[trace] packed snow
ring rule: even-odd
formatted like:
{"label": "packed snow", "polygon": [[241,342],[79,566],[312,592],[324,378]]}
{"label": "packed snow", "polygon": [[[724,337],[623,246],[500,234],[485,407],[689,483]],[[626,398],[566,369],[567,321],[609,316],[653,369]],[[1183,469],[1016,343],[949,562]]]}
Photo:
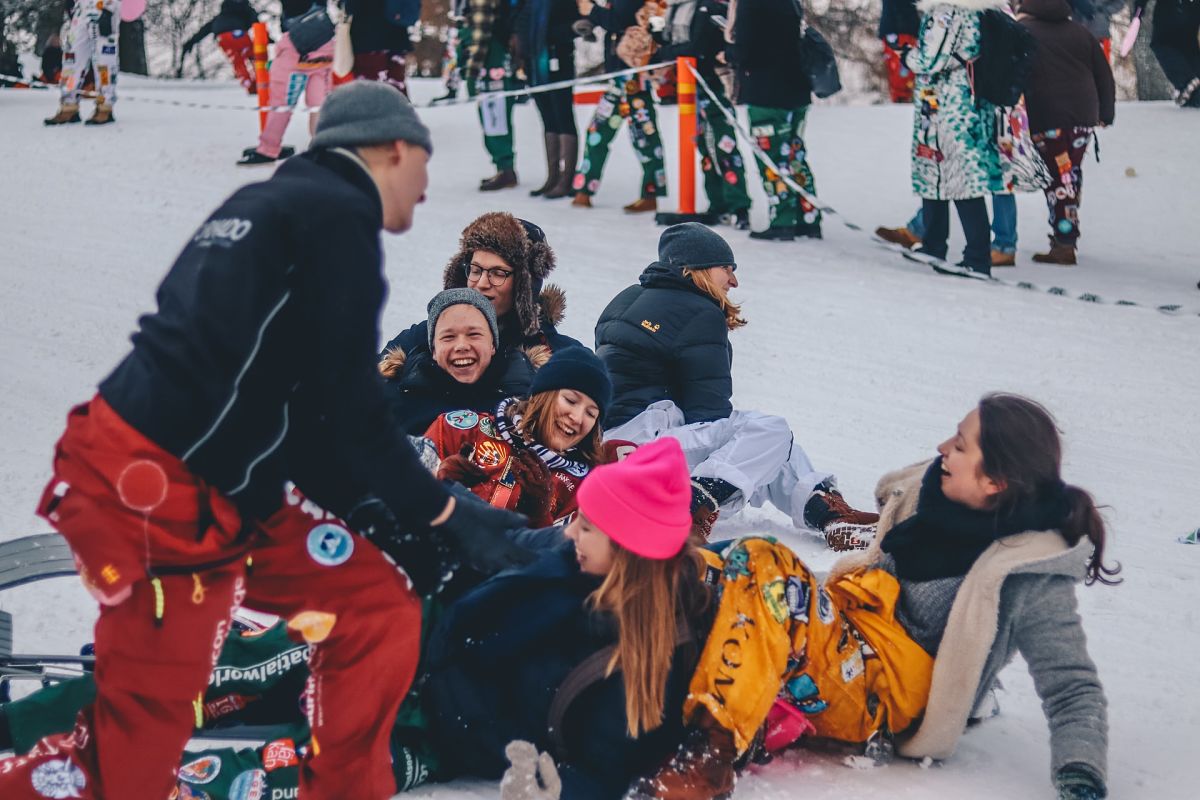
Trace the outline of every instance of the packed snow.
{"label": "packed snow", "polygon": [[[851,502],[869,506],[875,481],[884,471],[928,457],[984,391],[1001,389],[1026,393],[1051,407],[1066,434],[1065,478],[1094,492],[1112,527],[1111,557],[1124,564],[1122,586],[1080,588],[1081,613],[1110,703],[1110,792],[1112,797],[1190,798],[1200,707],[1193,677],[1200,654],[1200,548],[1175,541],[1200,523],[1200,291],[1195,232],[1200,163],[1194,152],[1199,119],[1168,104],[1121,104],[1114,127],[1101,132],[1101,161],[1085,163],[1080,267],[1035,266],[1029,256],[1045,246],[1046,210],[1040,195],[1021,195],[1019,266],[1001,276],[1150,305],[1179,304],[1194,312],[1171,315],[941,276],[900,258],[828,216],[823,241],[757,242],[724,227],[738,257],[739,297],[751,324],[734,335],[735,405],[785,415],[817,467],[834,471]],[[122,78],[116,126],[42,128],[56,101],[51,92],[0,90],[0,123],[6,152],[0,166],[0,369],[4,390],[0,398],[0,540],[47,529],[33,514],[66,413],[84,399],[124,352],[138,314],[153,307],[153,292],[178,250],[208,213],[237,186],[269,176],[271,167],[237,168],[233,162],[256,138],[256,114],[245,110],[180,107],[171,102],[248,106],[250,101],[231,83],[194,84]],[[588,343],[600,309],[653,258],[659,229],[647,218],[622,215],[620,206],[636,198],[640,172],[624,134],[618,137],[592,211],[526,196],[544,177],[540,123],[530,103],[516,109],[520,189],[482,195],[475,185],[491,172],[471,105],[422,110],[436,142],[428,198],[411,233],[385,239],[391,296],[382,318],[384,337],[422,317],[463,226],[483,211],[503,209],[540,223],[559,256],[553,280],[565,288],[569,304],[563,331]],[[1051,798],[1047,726],[1026,669],[1018,662],[1002,674],[1001,714],[965,735],[953,760],[930,768],[904,761],[873,770],[849,770],[837,757],[797,749],[743,777],[735,797]],[[809,114],[808,143],[820,197],[864,229],[903,223],[918,205],[909,188],[910,108],[819,105]],[[95,606],[74,580],[58,579],[2,593],[0,607],[15,614],[17,647],[28,652],[72,652],[89,639]],[[718,536],[757,532],[784,536],[819,569],[834,559],[815,538],[795,535],[781,513],[763,508],[718,523]],[[461,781],[422,789],[413,796],[437,799],[498,797],[495,784]],[[675,108],[660,110],[671,179],[677,175]],[[296,117],[285,140],[300,148],[308,141],[304,117]],[[765,200],[752,173],[755,228],[766,222]],[[417,81],[413,93],[419,103],[441,92],[436,81]],[[312,197],[313,225],[321,222],[321,197]]]}

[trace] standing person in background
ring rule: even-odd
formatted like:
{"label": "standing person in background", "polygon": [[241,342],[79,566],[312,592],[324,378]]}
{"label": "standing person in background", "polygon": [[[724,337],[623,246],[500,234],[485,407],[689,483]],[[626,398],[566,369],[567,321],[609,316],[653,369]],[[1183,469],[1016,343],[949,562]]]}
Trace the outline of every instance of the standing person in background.
{"label": "standing person in background", "polygon": [[918,45],[906,53],[905,63],[916,73],[912,158],[913,191],[923,198],[922,215],[926,231],[919,251],[940,259],[946,258],[949,229],[949,202],[954,201],[967,241],[960,265],[989,276],[991,271],[987,194],[1004,191],[1004,178],[997,142],[995,106],[975,96],[967,64],[978,57],[980,50],[980,17],[983,10],[1003,7],[1003,0],[922,0],[918,6],[923,14]]}
{"label": "standing person in background", "polygon": [[41,55],[41,73],[37,79],[46,84],[55,85],[60,82],[63,63],[62,39],[58,33],[54,33],[48,38]]}
{"label": "standing person in background", "polygon": [[258,14],[247,0],[223,0],[218,14],[203,26],[184,43],[180,57],[180,64],[176,72],[176,78],[182,77],[183,61],[194,47],[210,34],[216,36],[220,47],[229,60],[239,81],[249,94],[254,95],[257,90],[256,80],[252,71],[253,53],[253,43],[249,35],[251,27],[258,21]]}
{"label": "standing person in background", "polygon": [[[812,99],[810,83],[800,63],[800,31],[803,11],[797,0],[734,0],[730,9],[727,54],[736,74],[737,102],[748,105],[750,133],[778,166],[787,172],[796,184],[812,195],[816,192],[814,176],[808,163],[804,132],[807,115]],[[760,163],[759,168],[769,207],[770,225],[766,230],[751,232],[752,239],[791,241],[797,237],[821,239],[821,212],[805,197],[788,186],[774,170]]]}
{"label": "standing person in background", "polygon": [[901,57],[904,50],[915,46],[921,18],[916,7],[916,0],[883,0],[878,34],[882,41],[888,82],[889,95],[892,103],[909,103],[912,99],[915,79],[911,70],[902,63]]}
{"label": "standing person in background", "polygon": [[1113,124],[1115,113],[1115,86],[1111,69],[1098,40],[1085,27],[1070,20],[1071,9],[1068,0],[1021,0],[1018,20],[1036,38],[1037,46],[1025,96],[1033,139],[1054,180],[1045,192],[1050,212],[1050,252],[1033,255],[1035,262],[1074,266],[1079,233],[1079,207],[1081,200],[1083,160],[1095,126]]}
{"label": "standing person in background", "polygon": [[44,120],[46,126],[80,123],[79,106],[83,77],[90,65],[94,71],[96,104],[93,116],[87,120],[86,125],[102,125],[114,122],[113,108],[116,98],[116,84],[119,70],[118,43],[120,16],[120,0],[67,0],[67,36],[60,82],[60,105],[56,114]]}
{"label": "standing person in background", "polygon": [[1112,59],[1111,46],[1111,20],[1113,16],[1121,12],[1126,6],[1125,0],[1070,0],[1071,12],[1072,19],[1081,24],[1096,37],[1100,44],[1107,60],[1111,63]]}
{"label": "standing person in background", "polygon": [[[1200,33],[1200,0],[1157,0],[1154,12],[1151,47],[1164,72],[1177,91],[1176,102],[1180,107],[1200,108],[1200,43],[1197,38]],[[1144,8],[1149,0],[1135,0],[1134,9]]]}
{"label": "standing person in background", "polygon": [[731,105],[717,71],[723,62],[725,45],[722,29],[729,9],[728,0],[670,0],[662,37],[665,43],[654,55],[654,60],[669,64],[677,58],[688,56],[696,59],[698,72],[716,96],[711,98],[701,87],[697,92],[697,146],[700,156],[705,191],[709,201],[708,213],[716,214],[739,230],[750,228],[749,212],[751,201],[747,192],[743,160],[737,146],[736,132],[720,109]]}
{"label": "standing person in background", "polygon": [[343,0],[346,13],[351,16],[350,34],[354,56],[353,73],[355,78],[384,82],[396,88],[407,96],[407,54],[411,51],[412,46],[407,27],[388,16],[385,7],[385,0]]}
{"label": "standing person in background", "polygon": [[[520,88],[511,51],[515,19],[514,3],[510,0],[467,0],[464,26],[460,31],[461,44],[459,61],[470,98],[482,92],[507,91]],[[515,168],[515,143],[512,124],[512,112],[517,98],[511,96],[484,100],[477,105],[486,149],[496,169],[496,174],[480,181],[479,191],[494,191],[514,187],[519,183]]]}
{"label": "standing person in background", "polygon": [[[573,207],[591,207],[591,197],[598,191],[611,140],[628,118],[631,140],[642,168],[641,197],[622,208],[627,213],[643,213],[657,211],[657,199],[667,194],[662,140],[658,128],[652,90],[643,73],[614,78],[611,85],[599,102],[586,132],[586,147],[573,179]],[[639,0],[611,0],[606,7],[587,0],[578,0],[578,11],[590,24],[605,29],[604,68],[607,73],[647,64],[651,53],[645,50],[639,63],[628,63],[618,51],[628,28],[646,27],[648,40],[648,5]]]}
{"label": "standing person in background", "polygon": [[[516,25],[520,59],[531,87],[575,78],[574,23],[580,18],[575,0],[524,0]],[[542,186],[531,191],[529,195],[555,199],[570,195],[578,149],[578,131],[574,114],[573,87],[567,87],[534,94],[533,98],[543,123],[548,176]]]}
{"label": "standing person in background", "polygon": [[[272,163],[280,159],[283,148],[282,140],[292,115],[292,110],[302,93],[309,108],[320,107],[330,90],[334,47],[332,24],[329,28],[329,38],[310,52],[301,53],[293,43],[289,30],[309,11],[323,5],[307,0],[282,0],[282,35],[276,44],[275,53],[270,65],[270,110],[256,148],[245,152],[237,164],[242,166]],[[308,113],[309,133],[315,133],[318,122],[317,113]]]}

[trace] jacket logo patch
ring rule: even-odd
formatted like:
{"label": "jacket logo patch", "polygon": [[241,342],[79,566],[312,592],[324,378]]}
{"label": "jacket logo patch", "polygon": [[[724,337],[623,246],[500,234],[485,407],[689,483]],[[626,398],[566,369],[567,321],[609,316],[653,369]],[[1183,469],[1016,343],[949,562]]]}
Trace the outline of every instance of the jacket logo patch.
{"label": "jacket logo patch", "polygon": [[448,412],[445,416],[446,421],[453,427],[460,430],[471,430],[479,423],[479,416],[476,412],[469,410],[457,410],[459,411]]}
{"label": "jacket logo patch", "polygon": [[260,769],[251,769],[243,772],[236,777],[230,787],[229,792],[229,800],[261,800],[266,793],[266,772]]}
{"label": "jacket logo patch", "polygon": [[652,333],[657,333],[661,326],[657,323],[653,323],[647,320],[642,320],[641,327]]}
{"label": "jacket logo patch", "polygon": [[228,247],[246,237],[252,229],[253,225],[250,220],[236,218],[213,219],[204,224],[192,239],[192,243],[202,247],[218,246],[223,247]]}
{"label": "jacket logo patch", "polygon": [[503,459],[503,454],[496,442],[489,440],[483,440],[476,446],[474,454],[474,459],[481,467],[491,467],[499,465]]}
{"label": "jacket logo patch", "polygon": [[307,549],[313,560],[322,565],[332,567],[341,565],[350,559],[354,550],[354,543],[352,534],[340,525],[325,523],[311,529],[307,538]]}
{"label": "jacket logo patch", "polygon": [[207,784],[217,777],[221,769],[221,760],[214,756],[206,756],[195,760],[181,767],[178,773],[178,779],[194,784]]}
{"label": "jacket logo patch", "polygon": [[59,799],[82,797],[81,792],[86,786],[87,782],[85,773],[68,759],[64,758],[44,762],[32,771],[31,780],[34,790],[44,797]]}

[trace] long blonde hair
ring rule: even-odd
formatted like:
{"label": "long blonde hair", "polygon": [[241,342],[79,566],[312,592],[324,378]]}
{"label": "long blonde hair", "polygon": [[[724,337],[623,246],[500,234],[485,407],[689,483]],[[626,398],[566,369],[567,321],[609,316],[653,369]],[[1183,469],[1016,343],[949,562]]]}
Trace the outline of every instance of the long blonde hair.
{"label": "long blonde hair", "polygon": [[732,331],[747,324],[747,320],[741,317],[741,306],[732,302],[729,298],[726,290],[717,285],[709,273],[710,269],[695,269],[683,268],[682,275],[690,279],[695,286],[718,302],[720,307],[726,318],[726,323],[728,330]]}
{"label": "long blonde hair", "polygon": [[614,553],[612,566],[599,588],[592,593],[588,601],[593,609],[614,614],[618,624],[618,641],[613,655],[607,666],[606,675],[611,675],[618,667],[622,672],[625,694],[627,729],[631,739],[656,728],[663,722],[667,679],[671,668],[679,626],[692,611],[682,599],[689,595],[696,595],[703,588],[699,581],[700,555],[689,543],[673,558],[658,560],[639,556],[613,542]]}
{"label": "long blonde hair", "polygon": [[[533,439],[543,445],[548,445],[550,429],[554,418],[553,411],[561,388],[538,393],[518,403],[515,408],[515,414],[521,417],[519,432]],[[595,466],[604,462],[603,432],[600,424],[597,420],[590,433],[576,446],[575,451],[589,466]]]}

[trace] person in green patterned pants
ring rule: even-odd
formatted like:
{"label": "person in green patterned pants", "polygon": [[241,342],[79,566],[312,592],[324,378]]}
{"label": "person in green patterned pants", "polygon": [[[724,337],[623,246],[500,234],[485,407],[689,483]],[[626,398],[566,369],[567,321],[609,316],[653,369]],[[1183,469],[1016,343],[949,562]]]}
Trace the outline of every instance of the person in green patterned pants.
{"label": "person in green patterned pants", "polygon": [[[516,90],[523,85],[517,78],[511,55],[507,49],[514,13],[508,3],[488,0],[471,0],[468,7],[469,13],[466,23],[460,27],[458,60],[465,80],[468,96],[472,98],[483,92]],[[515,149],[512,123],[513,109],[518,99],[511,97],[485,99],[478,104],[478,113],[484,137],[484,145],[496,169],[496,174],[481,181],[479,188],[483,192],[515,187],[519,181],[515,172]]]}
{"label": "person in green patterned pants", "polygon": [[[803,135],[808,105],[791,110],[750,105],[748,109],[751,133],[759,145],[788,176],[808,193],[815,195],[816,191],[814,178],[806,157],[807,153]],[[792,232],[796,235],[821,238],[820,223],[822,214],[810,201],[790,187],[776,171],[760,163],[760,172],[769,206],[770,229]]]}
{"label": "person in green patterned pants", "polygon": [[727,107],[731,105],[718,84],[710,86],[718,95],[715,101],[701,91],[697,92],[697,109],[698,121],[697,146],[700,156],[705,191],[709,201],[709,212],[731,217],[735,226],[740,229],[748,228],[751,200],[747,191],[743,160],[738,150],[736,136],[733,126],[726,118],[718,105]]}
{"label": "person in green patterned pants", "polygon": [[586,147],[573,182],[575,194],[574,206],[591,206],[590,198],[598,189],[611,141],[626,119],[630,122],[630,135],[643,172],[640,199],[624,207],[627,212],[655,211],[657,204],[656,198],[666,196],[667,192],[662,143],[650,89],[636,77],[630,78],[617,78],[601,99],[585,134]]}

